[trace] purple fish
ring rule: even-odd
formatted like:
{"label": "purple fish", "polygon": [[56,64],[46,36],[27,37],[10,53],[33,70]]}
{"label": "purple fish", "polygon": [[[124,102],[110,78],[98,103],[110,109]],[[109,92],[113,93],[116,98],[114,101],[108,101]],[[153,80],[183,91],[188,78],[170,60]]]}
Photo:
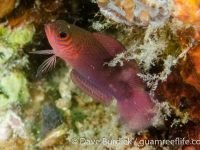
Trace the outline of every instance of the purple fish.
{"label": "purple fish", "polygon": [[113,96],[117,101],[117,108],[122,119],[128,126],[132,131],[139,131],[144,129],[148,127],[152,124],[153,118],[155,115],[154,107],[155,105],[151,100],[149,93],[145,91],[146,86],[143,82],[136,74],[140,72],[135,62],[136,61],[131,61],[123,60],[123,66],[118,65],[114,67],[110,67],[107,65],[103,65],[107,62],[111,61],[116,55],[126,51],[122,44],[113,38],[109,36],[99,33],[91,33],[85,30],[73,25],[69,24],[64,21],[57,21],[45,25],[45,31],[49,42],[54,50],[44,50],[33,53],[40,54],[54,54],[50,58],[45,61],[38,69],[37,76],[40,74],[45,72],[55,65],[56,60],[56,56],[57,56],[63,59],[74,68],[71,72],[71,77],[74,83],[83,91],[89,95],[93,98],[106,105],[108,105],[112,102]]}

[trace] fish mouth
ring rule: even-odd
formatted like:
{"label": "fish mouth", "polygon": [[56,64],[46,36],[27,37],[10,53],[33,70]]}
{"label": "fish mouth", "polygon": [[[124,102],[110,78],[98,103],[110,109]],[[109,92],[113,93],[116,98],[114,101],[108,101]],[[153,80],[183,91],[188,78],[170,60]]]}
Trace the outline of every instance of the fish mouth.
{"label": "fish mouth", "polygon": [[54,44],[51,42],[55,40],[55,34],[56,30],[54,22],[50,22],[52,23],[48,23],[44,25],[44,29],[45,29],[46,36],[48,40],[51,45]]}
{"label": "fish mouth", "polygon": [[48,38],[49,36],[50,38],[50,34],[51,34],[53,30],[52,25],[51,23],[47,23],[49,24],[45,24],[45,32]]}

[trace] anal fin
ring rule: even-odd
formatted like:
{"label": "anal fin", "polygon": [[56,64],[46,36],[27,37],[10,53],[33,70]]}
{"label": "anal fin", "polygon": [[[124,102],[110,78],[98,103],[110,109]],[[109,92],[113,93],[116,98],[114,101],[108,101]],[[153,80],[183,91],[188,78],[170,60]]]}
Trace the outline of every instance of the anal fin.
{"label": "anal fin", "polygon": [[72,80],[80,89],[93,98],[98,101],[104,104],[105,105],[109,105],[112,101],[112,96],[109,94],[105,92],[100,89],[94,84],[87,79],[82,75],[74,69],[71,72],[71,76]]}

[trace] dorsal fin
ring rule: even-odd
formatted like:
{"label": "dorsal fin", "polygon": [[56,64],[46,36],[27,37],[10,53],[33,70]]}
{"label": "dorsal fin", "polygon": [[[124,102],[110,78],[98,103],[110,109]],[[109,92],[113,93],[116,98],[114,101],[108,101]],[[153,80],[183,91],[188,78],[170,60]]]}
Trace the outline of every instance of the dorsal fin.
{"label": "dorsal fin", "polygon": [[112,96],[110,94],[106,93],[100,89],[95,85],[87,79],[74,69],[71,72],[71,76],[72,80],[80,89],[93,98],[98,101],[104,104],[105,105],[109,105],[112,101]]}
{"label": "dorsal fin", "polygon": [[101,43],[110,54],[112,56],[116,56],[114,55],[119,54],[125,51],[126,51],[126,50],[122,44],[120,42],[113,38],[107,35],[99,33],[93,33],[94,37]]}

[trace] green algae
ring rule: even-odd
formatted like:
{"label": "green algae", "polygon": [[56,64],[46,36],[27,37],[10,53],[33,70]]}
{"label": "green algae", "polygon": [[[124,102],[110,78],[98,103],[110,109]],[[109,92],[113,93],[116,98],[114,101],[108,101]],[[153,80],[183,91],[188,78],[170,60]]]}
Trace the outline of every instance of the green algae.
{"label": "green algae", "polygon": [[71,118],[73,119],[71,120],[78,121],[82,121],[88,116],[86,115],[82,112],[77,110],[73,110],[72,113]]}
{"label": "green algae", "polygon": [[35,32],[35,27],[33,25],[29,24],[30,25],[26,25],[23,27],[17,27],[13,29],[8,28],[10,27],[5,27],[2,25],[0,25],[0,43],[4,42],[7,46],[13,48],[16,52],[18,48],[21,47],[26,44],[30,42],[32,39]]}
{"label": "green algae", "polygon": [[5,62],[9,60],[12,56],[14,51],[11,47],[9,47],[2,43],[0,43],[0,65],[4,64]]}
{"label": "green algae", "polygon": [[16,46],[22,46],[26,44],[31,41],[34,34],[35,30],[34,26],[29,25],[27,28],[17,27],[19,28],[14,29],[12,33],[10,34],[8,38],[8,42],[13,46],[15,47]]}
{"label": "green algae", "polygon": [[28,82],[25,74],[22,69],[25,65],[26,67],[28,62],[27,58],[27,55],[20,55],[21,51],[21,48],[26,44],[31,41],[34,34],[35,30],[34,26],[30,25],[27,25],[23,27],[21,26],[14,29],[0,25],[0,69],[2,70],[0,73],[0,101],[1,105],[0,106],[0,110],[10,108],[13,103],[23,103],[28,101],[30,96],[29,94],[28,87]]}
{"label": "green algae", "polygon": [[78,107],[78,103],[74,101],[72,103],[71,109],[70,107],[71,113],[70,117],[72,121],[71,124],[74,132],[78,134],[79,132],[79,130],[76,125],[77,122],[83,122],[83,120],[87,118],[87,115],[81,110],[82,109]]}
{"label": "green algae", "polygon": [[23,74],[19,72],[9,72],[5,71],[5,72],[0,74],[0,79],[1,77],[0,84],[0,100],[1,106],[0,104],[0,109],[5,109],[10,107],[12,103],[17,102],[24,103],[25,101],[26,103],[29,98],[29,93],[27,87],[27,81],[24,75],[25,74]]}
{"label": "green algae", "polygon": [[11,32],[11,29],[9,29],[5,27],[2,25],[0,25],[0,38],[1,40],[5,40],[5,38],[7,38]]}

